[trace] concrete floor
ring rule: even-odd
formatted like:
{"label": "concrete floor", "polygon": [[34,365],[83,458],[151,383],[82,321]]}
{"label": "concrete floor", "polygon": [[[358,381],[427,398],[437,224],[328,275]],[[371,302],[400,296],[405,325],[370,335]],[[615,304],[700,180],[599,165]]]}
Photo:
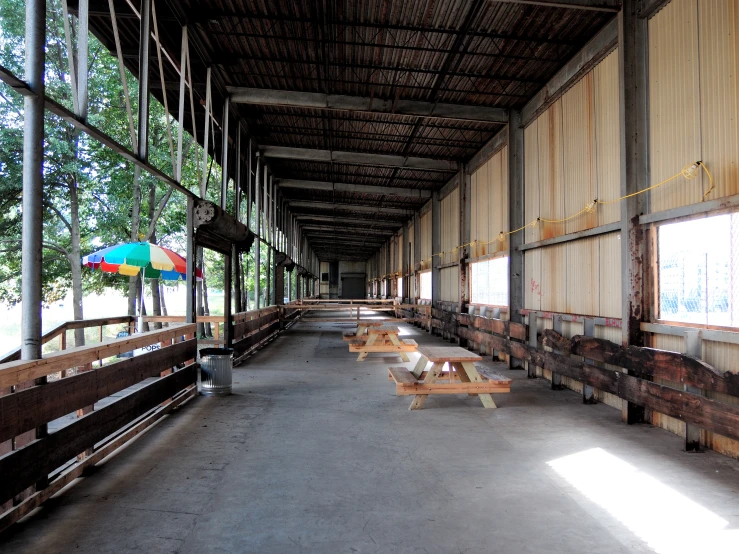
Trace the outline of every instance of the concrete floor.
{"label": "concrete floor", "polygon": [[[714,453],[688,454],[681,451],[681,438],[647,425],[625,426],[614,408],[582,405],[579,396],[569,391],[551,391],[544,380],[527,380],[521,370],[507,373],[514,379],[511,395],[495,395],[498,410],[484,410],[477,398],[462,396],[431,397],[422,411],[408,412],[411,397],[396,397],[385,368],[398,363],[398,358],[372,354],[365,363],[357,364],[340,335],[350,325],[299,322],[235,371],[234,395],[226,398],[198,397],[0,538],[0,553],[43,552],[115,553],[120,552],[379,553],[676,552],[638,527],[638,521],[658,520],[662,510],[674,505],[684,516],[683,500],[727,525],[660,523],[663,534],[672,533],[683,546],[691,536],[706,541],[739,528],[739,463]],[[631,472],[604,466],[600,457],[588,463],[590,492],[560,476],[547,462],[586,451],[597,452],[655,478],[662,489],[639,485],[631,489],[621,480]],[[402,327],[420,343],[444,343],[413,327]],[[630,489],[620,508],[609,500]],[[684,496],[662,498],[664,489]],[[637,523],[622,513],[623,509],[637,517]]]}

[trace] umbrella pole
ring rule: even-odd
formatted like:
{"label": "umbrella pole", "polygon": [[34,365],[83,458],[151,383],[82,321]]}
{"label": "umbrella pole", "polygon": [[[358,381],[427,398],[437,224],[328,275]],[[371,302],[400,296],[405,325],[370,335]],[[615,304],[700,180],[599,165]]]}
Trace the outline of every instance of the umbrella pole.
{"label": "umbrella pole", "polygon": [[141,275],[140,297],[139,306],[138,331],[139,333],[143,333],[143,322],[144,324],[143,316],[144,290],[144,271],[142,268]]}

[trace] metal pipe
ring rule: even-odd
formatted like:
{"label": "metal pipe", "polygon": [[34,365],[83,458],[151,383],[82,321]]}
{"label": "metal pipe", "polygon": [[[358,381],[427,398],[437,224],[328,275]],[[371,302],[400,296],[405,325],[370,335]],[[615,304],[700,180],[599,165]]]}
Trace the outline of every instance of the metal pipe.
{"label": "metal pipe", "polygon": [[220,204],[222,209],[226,212],[228,183],[229,179],[228,162],[229,136],[228,138],[229,128],[229,117],[230,101],[227,95],[224,101],[222,124],[222,156],[221,160],[222,172],[221,195]]}
{"label": "metal pipe", "polygon": [[261,168],[261,160],[259,152],[257,150],[256,155],[255,193],[256,217],[256,231],[257,239],[255,242],[256,247],[255,258],[255,276],[254,280],[255,286],[255,303],[256,309],[260,309],[260,269],[261,247],[261,220],[259,212],[260,200],[260,184],[259,184]]}
{"label": "metal pipe", "polygon": [[186,302],[186,323],[196,323],[195,295],[196,291],[196,277],[195,273],[196,267],[195,258],[194,229],[193,214],[195,203],[193,197],[187,197],[187,210],[186,237],[187,235],[186,254],[187,269],[186,278],[186,289],[187,293]]}
{"label": "metal pipe", "polygon": [[138,106],[138,127],[137,131],[138,137],[137,152],[138,158],[142,161],[148,161],[149,104],[149,77],[150,41],[151,0],[141,0],[141,14],[139,48],[139,83]]}
{"label": "metal pipe", "polygon": [[77,17],[79,26],[78,35],[78,44],[77,93],[78,115],[82,121],[87,121],[88,113],[88,69],[89,47],[89,0],[79,0],[78,13]]}
{"label": "metal pipe", "polygon": [[44,81],[46,26],[46,0],[28,0],[26,4],[25,73],[28,85],[35,94],[24,97],[24,118],[22,248],[24,254],[22,258],[22,331],[21,360],[41,359],[42,299],[42,232],[43,158],[44,128],[44,104],[45,86]]}

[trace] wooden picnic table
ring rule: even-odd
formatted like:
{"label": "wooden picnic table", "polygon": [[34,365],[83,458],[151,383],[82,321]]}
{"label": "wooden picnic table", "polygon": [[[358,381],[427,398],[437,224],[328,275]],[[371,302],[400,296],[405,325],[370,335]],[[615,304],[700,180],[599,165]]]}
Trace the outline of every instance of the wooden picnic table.
{"label": "wooden picnic table", "polygon": [[[490,393],[510,393],[510,380],[483,366],[476,366],[475,362],[482,362],[482,357],[459,346],[431,346],[421,345],[415,350],[421,355],[412,372],[404,367],[389,367],[389,375],[396,383],[396,394],[401,395],[415,395],[409,409],[414,410],[421,409],[429,394],[462,394],[477,395],[485,408],[497,408]],[[447,378],[439,380],[442,375],[445,364],[449,366]],[[428,362],[432,364],[429,370],[425,371]]]}
{"label": "wooden picnic table", "polygon": [[398,338],[400,330],[397,326],[387,325],[380,325],[367,328],[367,338],[358,337],[350,342],[349,347],[349,351],[359,353],[357,360],[359,362],[364,361],[369,353],[377,352],[384,353],[398,353],[401,358],[404,362],[408,362],[409,359],[406,353],[415,351],[417,344],[414,340],[408,339],[402,340]]}

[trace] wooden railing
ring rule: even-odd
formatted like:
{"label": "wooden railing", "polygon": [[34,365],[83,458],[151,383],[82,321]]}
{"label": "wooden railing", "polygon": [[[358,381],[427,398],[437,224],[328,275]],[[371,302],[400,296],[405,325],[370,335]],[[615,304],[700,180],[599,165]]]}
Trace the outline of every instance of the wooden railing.
{"label": "wooden railing", "polygon": [[[69,331],[80,329],[98,328],[97,338],[99,342],[104,339],[104,327],[114,325],[125,325],[129,333],[133,334],[135,322],[135,318],[131,316],[118,316],[105,318],[70,321],[61,324],[42,336],[42,345],[46,345],[58,339],[58,350],[62,351],[67,349],[68,340],[67,335]],[[0,357],[0,363],[4,363],[20,359],[20,348],[18,348]]]}
{"label": "wooden railing", "polygon": [[[197,376],[195,324],[175,326],[52,353],[38,360],[24,361],[18,360],[0,364],[0,391],[8,391],[0,400],[0,530],[21,518],[82,474],[83,469],[98,462],[196,393]],[[111,363],[103,363],[109,357],[158,344],[159,349]],[[156,379],[118,399],[110,398],[116,393],[152,377]],[[89,367],[97,361],[101,367],[65,376],[70,368]],[[75,412],[78,418],[65,425],[55,421]],[[50,423],[58,429],[47,429]]]}
{"label": "wooden railing", "polygon": [[[739,441],[739,406],[704,396],[706,390],[739,398],[739,374],[728,372],[722,373],[699,359],[681,353],[633,346],[626,348],[607,340],[579,335],[569,339],[550,329],[539,335],[534,327],[508,321],[445,311],[433,308],[433,327],[461,339],[481,344],[492,351],[498,351],[529,364],[581,382],[586,386],[614,395],[633,404],[670,416],[686,423],[686,447],[690,436],[695,437],[694,428],[704,429]],[[675,385],[652,382],[655,378]]]}

